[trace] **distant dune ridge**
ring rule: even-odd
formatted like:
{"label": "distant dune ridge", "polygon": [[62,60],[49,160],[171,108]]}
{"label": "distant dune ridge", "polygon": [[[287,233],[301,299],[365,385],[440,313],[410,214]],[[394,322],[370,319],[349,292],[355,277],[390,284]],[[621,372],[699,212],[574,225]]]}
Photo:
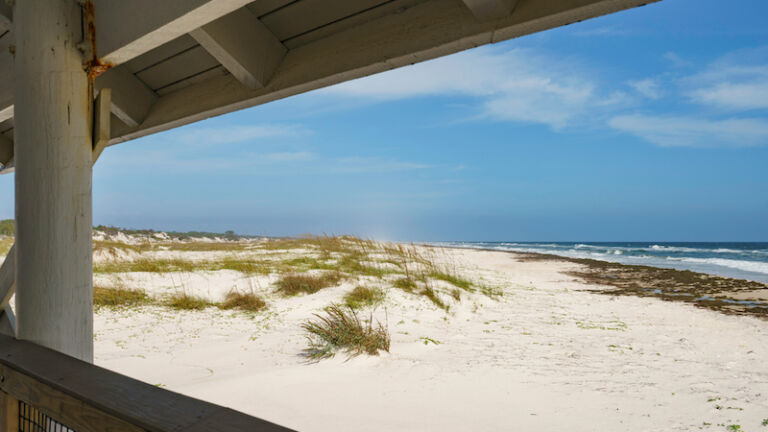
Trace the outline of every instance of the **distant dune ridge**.
{"label": "distant dune ridge", "polygon": [[764,284],[680,271],[538,254],[384,243],[347,236],[310,236],[274,239],[206,233],[202,235],[97,228],[94,233],[95,345],[97,364],[162,387],[227,406],[303,431],[359,430],[363,431],[656,430],[739,427],[743,430],[761,430],[768,421],[768,382],[765,378],[768,341]]}

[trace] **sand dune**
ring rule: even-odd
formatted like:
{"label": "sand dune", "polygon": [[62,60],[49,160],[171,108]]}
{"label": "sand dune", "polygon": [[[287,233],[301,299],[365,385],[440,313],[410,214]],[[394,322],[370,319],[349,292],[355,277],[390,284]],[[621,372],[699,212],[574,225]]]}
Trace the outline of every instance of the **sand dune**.
{"label": "sand dune", "polygon": [[100,308],[96,315],[96,364],[192,396],[215,402],[303,431],[489,431],[530,430],[563,431],[628,430],[636,431],[721,430],[735,424],[746,430],[765,430],[761,424],[768,416],[768,322],[752,317],[734,316],[651,298],[601,296],[587,290],[597,289],[565,274],[578,264],[559,262],[522,262],[512,253],[451,249],[436,254],[470,278],[501,290],[500,296],[463,292],[459,301],[445,297],[450,308],[447,312],[424,298],[396,289],[386,289],[386,301],[371,314],[388,325],[392,338],[390,353],[349,358],[343,354],[313,363],[301,355],[307,343],[299,325],[315,313],[338,300],[356,284],[353,280],[311,295],[283,298],[273,293],[274,276],[247,276],[228,270],[210,272],[97,274],[96,283],[140,286],[152,295],[183,289],[218,301],[229,289],[253,290],[265,296],[270,308],[255,315],[209,308],[202,311],[177,311],[158,306],[123,309]]}

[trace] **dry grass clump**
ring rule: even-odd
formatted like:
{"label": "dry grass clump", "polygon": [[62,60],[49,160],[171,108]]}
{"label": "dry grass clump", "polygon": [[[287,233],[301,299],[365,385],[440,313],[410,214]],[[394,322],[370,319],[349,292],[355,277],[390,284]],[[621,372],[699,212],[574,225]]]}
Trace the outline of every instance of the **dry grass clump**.
{"label": "dry grass clump", "polygon": [[403,277],[393,281],[393,286],[408,292],[413,292],[417,287],[416,282],[412,279],[407,277]]}
{"label": "dry grass clump", "polygon": [[194,241],[172,242],[163,242],[154,244],[154,249],[159,250],[190,251],[241,251],[255,248],[256,244],[252,242],[242,241],[231,241],[224,240],[220,241]]}
{"label": "dry grass clump", "polygon": [[351,356],[363,354],[378,355],[380,349],[389,353],[390,343],[390,336],[387,328],[378,322],[374,326],[372,316],[367,322],[362,322],[355,311],[350,308],[343,308],[338,305],[331,305],[325,309],[325,317],[315,313],[316,320],[304,323],[302,327],[307,333],[309,347],[304,351],[308,358],[319,360],[323,358],[332,357],[339,350],[344,350]]}
{"label": "dry grass clump", "polygon": [[412,278],[406,277],[398,279],[393,282],[393,286],[409,293],[424,296],[432,302],[436,306],[447,311],[450,308],[440,298],[430,284],[428,279],[422,273],[418,282]]}
{"label": "dry grass clump", "polygon": [[474,292],[473,283],[466,279],[462,278],[453,272],[449,272],[445,270],[439,270],[434,268],[426,275],[431,278],[447,282],[459,288],[472,292]]}
{"label": "dry grass clump", "polygon": [[157,273],[180,272],[188,272],[205,269],[206,263],[200,263],[192,261],[177,259],[151,259],[143,258],[133,261],[111,262],[100,263],[94,266],[94,272],[99,273],[116,273],[139,272]]}
{"label": "dry grass clump", "polygon": [[352,309],[358,309],[365,306],[371,306],[382,302],[385,296],[384,292],[379,288],[373,288],[362,286],[358,286],[344,296],[344,301],[347,306]]}
{"label": "dry grass clump", "polygon": [[248,275],[257,274],[267,275],[271,273],[272,268],[270,264],[262,261],[255,261],[236,259],[225,259],[218,262],[212,263],[210,270],[231,270],[240,272]]}
{"label": "dry grass clump", "polygon": [[109,251],[119,250],[130,251],[140,253],[146,250],[151,249],[149,243],[135,244],[137,245],[120,242],[107,240],[93,240],[93,251],[95,252],[104,250]]}
{"label": "dry grass clump", "polygon": [[252,312],[257,312],[265,309],[267,305],[264,299],[253,293],[241,293],[232,291],[227,295],[224,302],[218,306],[222,309],[237,309]]}
{"label": "dry grass clump", "polygon": [[187,293],[177,293],[166,298],[163,304],[168,307],[175,309],[186,310],[202,310],[215,305],[215,304],[203,298],[191,295]]}
{"label": "dry grass clump", "polygon": [[140,290],[121,288],[111,288],[94,286],[93,301],[94,306],[99,307],[137,306],[151,303],[151,300],[146,293]]}
{"label": "dry grass clump", "polygon": [[315,293],[321,289],[336,285],[341,281],[342,277],[341,273],[334,271],[316,275],[302,274],[297,274],[291,273],[283,275],[276,283],[277,291],[286,296],[293,296],[301,293],[310,294]]}

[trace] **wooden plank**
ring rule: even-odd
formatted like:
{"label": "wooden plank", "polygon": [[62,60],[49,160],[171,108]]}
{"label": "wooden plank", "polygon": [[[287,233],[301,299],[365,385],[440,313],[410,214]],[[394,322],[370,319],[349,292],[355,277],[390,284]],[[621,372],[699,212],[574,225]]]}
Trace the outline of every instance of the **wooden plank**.
{"label": "wooden plank", "polygon": [[180,89],[199,83],[206,81],[212,78],[227,75],[228,71],[222,66],[220,65],[213,68],[176,82],[163,87],[157,90],[156,93],[160,96],[171,93]]}
{"label": "wooden plank", "polygon": [[93,163],[95,164],[98,159],[105,148],[111,136],[111,94],[112,92],[110,88],[102,88],[99,93],[94,103],[93,140]]}
{"label": "wooden plank", "polygon": [[141,71],[170,58],[198,45],[198,44],[189,34],[185,34],[165,44],[160,46],[125,63],[126,68],[135,74]]}
{"label": "wooden plank", "polygon": [[108,88],[112,89],[111,100],[111,111],[125,123],[135,127],[141,124],[148,114],[150,107],[154,104],[157,99],[157,95],[124,66],[120,66],[111,69],[98,77],[95,81],[95,89],[99,90],[103,88]]}
{"label": "wooden plank", "polygon": [[86,403],[48,385],[44,384],[5,365],[0,365],[0,373],[4,379],[0,386],[2,391],[24,401],[53,419],[79,432],[130,431],[140,432],[141,428],[102,412],[90,406]]}
{"label": "wooden plank", "polygon": [[247,7],[258,17],[263,16],[289,4],[296,2],[301,0],[260,0],[250,3]]}
{"label": "wooden plank", "polygon": [[80,432],[112,430],[189,431],[231,432],[236,431],[271,432],[285,432],[289,429],[236,411],[162,389],[93,365],[26,341],[21,341],[0,335],[0,375],[7,377],[0,384],[0,390],[40,407],[45,413],[59,420]]}
{"label": "wooden plank", "polygon": [[1,134],[0,135],[0,167],[8,163],[14,156],[14,152],[13,141]]}
{"label": "wooden plank", "polygon": [[252,89],[260,88],[266,85],[281,62],[287,51],[277,38],[258,19],[248,8],[242,8],[189,33],[206,51],[219,61],[227,70],[245,86]]}
{"label": "wooden plank", "polygon": [[13,243],[0,268],[0,309],[4,308],[5,306],[9,304],[10,299],[14,292],[15,288],[16,253],[16,247]]}
{"label": "wooden plank", "polygon": [[238,9],[254,0],[145,0],[118,1],[110,0],[94,0],[96,42],[99,58],[106,63],[121,64]]}
{"label": "wooden plank", "polygon": [[210,69],[219,65],[219,62],[212,56],[201,46],[197,46],[152,66],[136,74],[136,76],[149,86],[154,91],[189,77]]}
{"label": "wooden plank", "polygon": [[261,20],[267,27],[281,42],[332,22],[336,21],[386,2],[388,0],[342,0],[330,2],[326,0],[303,0],[289,5],[277,11],[264,16]]}
{"label": "wooden plank", "polygon": [[0,333],[16,338],[16,322],[15,315],[9,304],[3,308],[5,309],[0,310]]}
{"label": "wooden plank", "polygon": [[0,35],[5,31],[9,31],[12,27],[12,9],[10,5],[4,1],[0,1]]}
{"label": "wooden plank", "polygon": [[19,404],[18,399],[6,393],[0,391],[0,432],[19,432]]}
{"label": "wooden plank", "polygon": [[0,31],[0,61],[0,123],[13,117],[13,108],[14,86],[15,79],[14,72],[14,58],[10,48],[15,44],[12,32],[6,32]]}
{"label": "wooden plank", "polygon": [[465,4],[472,12],[478,20],[485,21],[499,19],[509,16],[512,12],[518,0],[462,0]]}
{"label": "wooden plank", "polygon": [[142,126],[112,138],[111,145],[218,115],[257,105],[334,84],[453,53],[477,46],[512,38],[645,4],[649,0],[542,0],[521,2],[510,16],[497,21],[481,22],[460,1],[438,0],[425,0],[413,6],[331,35],[289,51],[267,87],[255,90],[244,90],[242,85],[231,76],[217,77],[163,96],[155,104]]}
{"label": "wooden plank", "polygon": [[375,7],[356,14],[343,20],[332,23],[283,41],[283,44],[290,50],[314,41],[351,28],[356,26],[363,25],[368,22],[409,8],[424,0],[392,0]]}

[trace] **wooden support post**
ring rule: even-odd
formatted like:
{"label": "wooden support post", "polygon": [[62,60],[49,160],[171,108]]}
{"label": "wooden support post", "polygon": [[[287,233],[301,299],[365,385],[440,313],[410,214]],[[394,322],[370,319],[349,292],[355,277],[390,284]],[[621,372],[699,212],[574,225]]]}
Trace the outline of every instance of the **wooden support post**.
{"label": "wooden support post", "polygon": [[0,432],[19,432],[19,403],[17,399],[7,393],[0,391]]}
{"label": "wooden support post", "polygon": [[15,189],[17,229],[16,236],[16,303],[18,337],[89,362],[93,360],[92,252],[92,206],[91,201],[92,151],[91,111],[93,99],[81,52],[76,48],[82,39],[82,12],[76,0],[26,0],[15,3],[14,22],[16,39],[14,112],[15,118]]}

